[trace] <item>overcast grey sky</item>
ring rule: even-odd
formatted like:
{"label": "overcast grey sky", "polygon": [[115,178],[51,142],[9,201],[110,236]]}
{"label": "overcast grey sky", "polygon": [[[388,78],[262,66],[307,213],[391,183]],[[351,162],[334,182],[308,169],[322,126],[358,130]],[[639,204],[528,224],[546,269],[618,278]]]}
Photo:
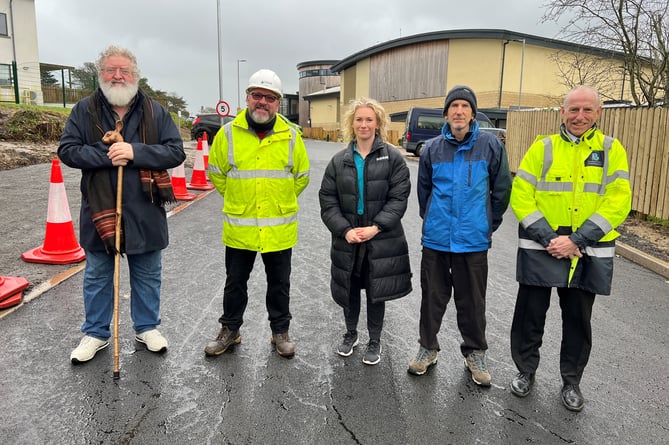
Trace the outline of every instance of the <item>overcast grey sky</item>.
{"label": "overcast grey sky", "polygon": [[558,24],[541,24],[540,19],[544,11],[541,0],[473,0],[458,2],[439,0],[337,0],[333,1],[273,0],[220,1],[221,13],[217,20],[217,0],[166,1],[162,0],[118,0],[111,2],[88,0],[35,0],[40,62],[82,67],[85,62],[94,62],[102,49],[111,44],[127,47],[136,54],[142,74],[152,87],[184,98],[192,114],[204,107],[214,107],[219,98],[218,22],[222,27],[221,40],[223,97],[234,111],[237,106],[237,59],[246,59],[238,65],[242,92],[251,73],[261,68],[273,69],[282,80],[285,92],[293,93],[298,91],[297,63],[314,60],[340,60],[368,47],[393,39],[426,32],[456,29],[502,29],[552,38],[557,38]]}

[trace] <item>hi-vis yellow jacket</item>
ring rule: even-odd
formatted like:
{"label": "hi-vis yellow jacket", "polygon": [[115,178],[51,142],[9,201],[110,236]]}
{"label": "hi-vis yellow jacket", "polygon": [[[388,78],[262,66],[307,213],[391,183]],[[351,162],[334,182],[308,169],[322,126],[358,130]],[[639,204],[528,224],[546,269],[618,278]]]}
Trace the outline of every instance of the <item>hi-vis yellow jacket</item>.
{"label": "hi-vis yellow jacket", "polygon": [[208,164],[209,178],[223,197],[223,244],[230,247],[264,253],[283,250],[294,247],[297,242],[297,228],[298,196],[308,185],[310,167],[304,142],[295,128],[287,124],[283,119],[277,118],[273,128],[261,141],[252,129],[249,129],[244,109],[235,119],[224,126],[217,134],[210,149]]}
{"label": "hi-vis yellow jacket", "polygon": [[[631,192],[627,156],[624,148],[618,140],[605,135],[595,127],[589,130],[574,144],[562,125],[560,134],[537,137],[522,160],[513,183],[510,204],[520,223],[516,278],[522,284],[549,287],[573,287],[604,295],[610,294],[616,239],[619,235],[614,229],[625,220],[631,208]],[[568,235],[579,247],[584,256],[577,261],[553,258],[545,249],[551,240],[559,235]]]}

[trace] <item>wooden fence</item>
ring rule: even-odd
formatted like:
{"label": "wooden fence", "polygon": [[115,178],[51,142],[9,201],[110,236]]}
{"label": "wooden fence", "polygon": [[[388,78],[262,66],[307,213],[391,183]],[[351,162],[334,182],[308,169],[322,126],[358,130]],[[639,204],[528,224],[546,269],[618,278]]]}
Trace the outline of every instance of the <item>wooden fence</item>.
{"label": "wooden fence", "polygon": [[[665,220],[669,220],[669,158],[669,108],[617,108],[604,110],[599,125],[603,132],[620,140],[627,152],[633,196],[632,207],[633,211]],[[509,111],[507,118],[507,138],[506,143],[511,170],[515,173],[525,152],[538,135],[557,133],[561,122],[560,110]]]}
{"label": "wooden fence", "polygon": [[[42,90],[44,103],[53,104],[63,104],[63,101],[67,105],[72,105],[87,96],[91,94],[90,90],[66,88],[51,86],[43,86],[41,88]],[[65,102],[63,99],[63,94],[65,94]]]}

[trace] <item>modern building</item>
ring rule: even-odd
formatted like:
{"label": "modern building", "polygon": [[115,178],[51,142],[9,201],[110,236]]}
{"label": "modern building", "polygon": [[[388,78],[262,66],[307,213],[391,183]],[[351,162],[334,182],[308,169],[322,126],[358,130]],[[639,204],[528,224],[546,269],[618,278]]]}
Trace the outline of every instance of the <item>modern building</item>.
{"label": "modern building", "polygon": [[[33,104],[42,104],[41,82],[35,7],[35,0],[0,0],[0,102],[22,103]],[[18,90],[13,86],[18,84]]]}
{"label": "modern building", "polygon": [[299,124],[303,127],[321,127],[325,128],[333,124],[336,129],[338,125],[339,107],[339,98],[337,90],[336,100],[333,100],[332,89],[340,86],[340,76],[329,68],[339,60],[315,60],[299,63],[297,66],[299,78]]}
{"label": "modern building", "polygon": [[[624,54],[563,41],[504,30],[486,29],[429,32],[395,39],[362,50],[340,61],[305,62],[297,66],[300,71],[300,122],[311,119],[312,126],[317,126],[314,118],[318,117],[331,126],[329,108],[337,108],[326,93],[326,85],[321,86],[322,95],[315,95],[314,87],[302,89],[302,80],[308,76],[302,70],[322,68],[328,72],[329,78],[340,86],[338,107],[339,123],[349,101],[362,96],[371,97],[381,102],[394,121],[400,121],[411,106],[442,108],[446,92],[455,85],[466,84],[476,91],[479,109],[487,113],[499,127],[505,127],[506,111],[514,109],[559,106],[562,99],[571,86],[582,83],[581,79],[571,78],[569,74],[580,65],[584,67],[595,62],[600,66],[608,67],[606,79],[600,79],[597,85],[604,99],[623,101],[631,99],[622,69]],[[403,123],[392,123],[392,129],[403,131]]]}

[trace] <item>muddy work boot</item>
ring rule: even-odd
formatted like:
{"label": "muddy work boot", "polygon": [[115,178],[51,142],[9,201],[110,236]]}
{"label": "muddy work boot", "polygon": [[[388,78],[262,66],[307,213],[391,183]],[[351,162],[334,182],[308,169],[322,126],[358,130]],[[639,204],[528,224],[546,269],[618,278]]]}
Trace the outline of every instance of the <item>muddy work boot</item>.
{"label": "muddy work boot", "polygon": [[477,385],[487,387],[491,385],[491,376],[487,368],[485,356],[485,351],[473,351],[466,356],[464,362],[465,368],[471,372],[472,379]]}
{"label": "muddy work boot", "polygon": [[296,346],[291,340],[287,331],[282,333],[272,333],[271,344],[275,346],[276,351],[280,356],[288,358],[293,357],[296,351]]}
{"label": "muddy work boot", "polygon": [[420,346],[419,350],[415,359],[411,360],[408,368],[408,372],[415,375],[422,375],[426,373],[430,367],[436,364],[438,360],[438,352],[436,349],[430,350],[422,346]]}
{"label": "muddy work boot", "polygon": [[231,330],[228,326],[223,326],[215,340],[208,342],[205,348],[205,354],[208,356],[217,356],[224,353],[232,346],[241,342],[241,337],[238,330]]}

